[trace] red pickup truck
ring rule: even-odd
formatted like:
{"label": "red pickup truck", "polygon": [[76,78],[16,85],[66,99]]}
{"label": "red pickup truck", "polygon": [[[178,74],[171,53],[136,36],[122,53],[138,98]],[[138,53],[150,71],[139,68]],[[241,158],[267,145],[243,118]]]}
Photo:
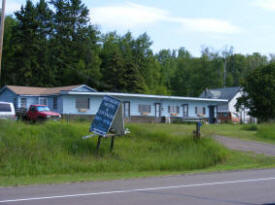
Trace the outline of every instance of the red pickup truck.
{"label": "red pickup truck", "polygon": [[26,114],[26,119],[34,122],[39,121],[43,121],[48,119],[52,119],[57,120],[61,118],[61,115],[58,113],[51,111],[50,110],[48,106],[44,105],[31,105],[29,109]]}

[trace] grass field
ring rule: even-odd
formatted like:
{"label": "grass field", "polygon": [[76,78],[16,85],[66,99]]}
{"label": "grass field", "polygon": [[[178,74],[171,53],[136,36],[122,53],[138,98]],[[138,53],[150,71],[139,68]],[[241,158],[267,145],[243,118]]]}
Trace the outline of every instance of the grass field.
{"label": "grass field", "polygon": [[[173,125],[155,124],[128,124],[131,134],[116,139],[113,153],[109,153],[110,139],[104,139],[100,149],[99,156],[95,155],[96,143],[96,138],[83,140],[82,137],[88,134],[89,122],[74,122],[70,124],[62,122],[51,122],[33,125],[20,122],[14,122],[0,121],[0,186],[23,184],[42,183],[50,183],[76,181],[110,179],[184,173],[192,171],[212,171],[251,168],[270,167],[275,165],[275,159],[268,157],[249,154],[228,150],[211,139],[206,137],[196,142],[192,140],[192,131],[195,125],[183,125],[177,124]],[[206,126],[202,129],[203,135],[209,135],[211,132],[211,127]],[[214,130],[219,129],[214,126]],[[250,131],[244,130],[244,132],[252,132]]]}

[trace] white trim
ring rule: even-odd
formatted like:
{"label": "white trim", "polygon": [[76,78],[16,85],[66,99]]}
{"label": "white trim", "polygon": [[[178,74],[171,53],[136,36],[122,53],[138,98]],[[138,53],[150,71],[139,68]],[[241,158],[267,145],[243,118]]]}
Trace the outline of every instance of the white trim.
{"label": "white trim", "polygon": [[179,100],[183,100],[200,101],[219,102],[228,102],[228,100],[224,99],[219,99],[203,98],[187,97],[169,96],[154,95],[138,94],[120,93],[102,92],[92,92],[94,93],[88,92],[74,92],[70,91],[65,94],[72,95],[83,95],[100,96],[104,96],[106,95],[118,97],[128,97],[147,98],[151,98],[162,99]]}

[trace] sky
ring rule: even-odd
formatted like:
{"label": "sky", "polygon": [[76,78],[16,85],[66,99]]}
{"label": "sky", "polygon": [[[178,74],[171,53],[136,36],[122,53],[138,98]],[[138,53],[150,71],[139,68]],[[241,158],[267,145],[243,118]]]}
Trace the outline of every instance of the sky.
{"label": "sky", "polygon": [[[251,54],[256,51],[266,55],[275,54],[275,0],[157,0],[81,0],[89,8],[90,12],[91,23],[96,24],[102,33],[114,31],[122,35],[129,31],[136,37],[146,32],[150,37],[153,43],[152,48],[155,53],[162,49],[178,49],[182,47],[186,48],[194,56],[200,56],[202,49],[208,47],[212,50],[218,52],[233,46],[233,53]],[[6,12],[10,14],[19,9],[21,5],[25,3],[25,0],[7,0]]]}

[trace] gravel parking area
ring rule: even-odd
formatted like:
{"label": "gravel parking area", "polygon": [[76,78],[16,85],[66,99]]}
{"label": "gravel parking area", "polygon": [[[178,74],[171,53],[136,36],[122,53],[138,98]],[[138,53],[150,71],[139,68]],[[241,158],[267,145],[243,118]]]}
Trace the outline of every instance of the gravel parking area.
{"label": "gravel parking area", "polygon": [[227,147],[234,150],[247,151],[256,152],[254,153],[263,154],[269,156],[275,156],[275,145],[259,142],[253,141],[249,141],[233,138],[221,136],[214,136],[214,137],[217,141],[221,143]]}

